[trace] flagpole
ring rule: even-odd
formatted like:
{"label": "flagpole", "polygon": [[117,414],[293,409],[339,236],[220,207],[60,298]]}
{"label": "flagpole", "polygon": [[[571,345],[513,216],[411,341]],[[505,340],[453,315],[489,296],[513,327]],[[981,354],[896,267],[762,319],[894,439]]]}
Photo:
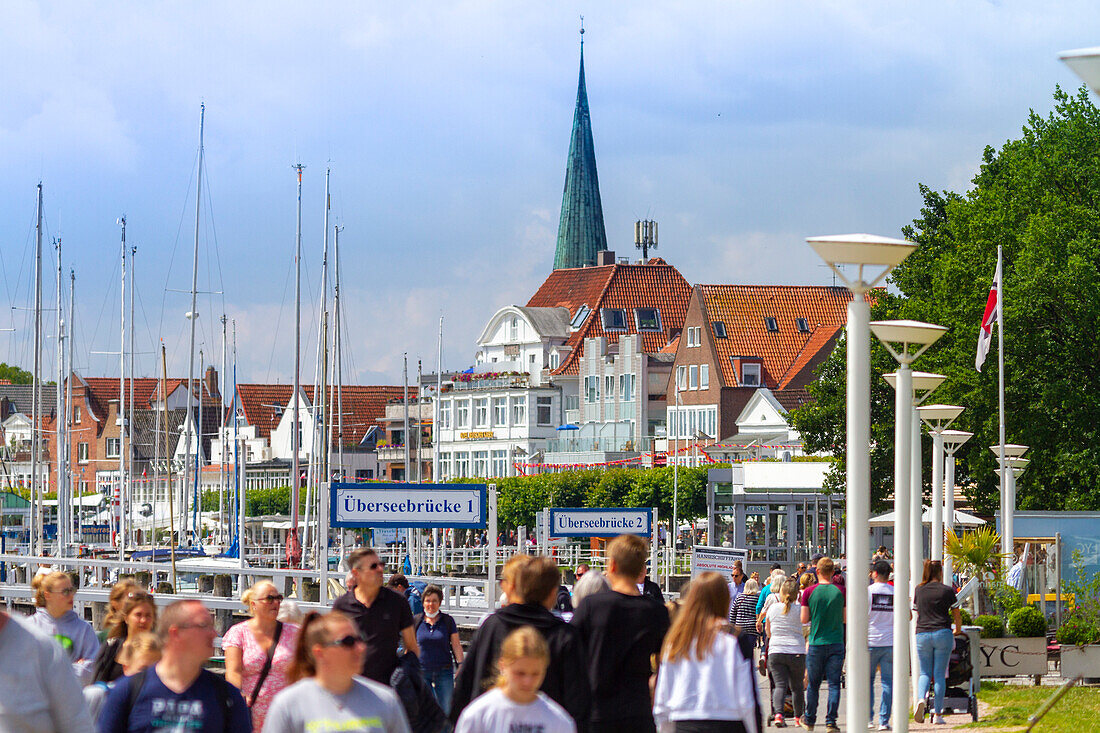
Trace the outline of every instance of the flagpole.
{"label": "flagpole", "polygon": [[1002,551],[1006,553],[1005,562],[1006,569],[1010,568],[1012,563],[1013,540],[1009,531],[1011,520],[1008,513],[1014,512],[1014,506],[1009,506],[1007,492],[1007,473],[1005,469],[1005,447],[1006,439],[1005,406],[1004,332],[1004,278],[1001,245],[998,245],[998,253],[997,272],[999,276],[997,295],[998,346],[999,396],[999,452],[1001,512]]}

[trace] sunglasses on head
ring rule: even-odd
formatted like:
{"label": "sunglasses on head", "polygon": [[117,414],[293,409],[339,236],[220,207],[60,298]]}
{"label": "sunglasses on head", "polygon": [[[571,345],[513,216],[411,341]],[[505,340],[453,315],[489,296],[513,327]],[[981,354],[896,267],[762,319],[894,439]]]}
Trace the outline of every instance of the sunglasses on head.
{"label": "sunglasses on head", "polygon": [[340,646],[349,649],[353,648],[356,644],[361,643],[365,644],[365,640],[359,635],[355,634],[350,634],[340,638],[326,643],[325,646],[330,647]]}

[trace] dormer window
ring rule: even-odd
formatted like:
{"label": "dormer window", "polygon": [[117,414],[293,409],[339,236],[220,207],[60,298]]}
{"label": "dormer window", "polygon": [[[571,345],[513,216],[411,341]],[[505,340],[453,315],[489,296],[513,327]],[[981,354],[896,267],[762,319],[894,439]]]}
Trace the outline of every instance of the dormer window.
{"label": "dormer window", "polygon": [[801,333],[810,333],[810,328],[807,319],[799,317],[795,319],[796,329]]}
{"label": "dormer window", "polygon": [[720,321],[716,321],[712,323],[712,327],[715,338],[727,338],[726,328],[724,322]]}
{"label": "dormer window", "polygon": [[779,330],[777,319],[774,317],[765,317],[764,322],[767,332],[778,332]]}
{"label": "dormer window", "polygon": [[575,330],[581,327],[591,311],[591,309],[586,305],[582,305],[574,315],[570,323],[570,327]]}
{"label": "dormer window", "polygon": [[603,329],[608,330],[626,330],[627,326],[627,315],[625,309],[607,308],[601,309]]}
{"label": "dormer window", "polygon": [[761,384],[761,368],[760,364],[751,363],[741,364],[741,386],[748,387],[759,387]]}
{"label": "dormer window", "polygon": [[560,357],[558,351],[552,351],[549,356],[549,361],[550,369],[553,370],[558,368],[560,364]]}
{"label": "dormer window", "polygon": [[512,317],[509,326],[509,340],[513,342],[517,341],[518,337],[518,329],[519,321],[518,317]]}
{"label": "dormer window", "polygon": [[661,331],[661,323],[658,309],[654,308],[636,308],[634,312],[635,314],[636,326],[638,331]]}

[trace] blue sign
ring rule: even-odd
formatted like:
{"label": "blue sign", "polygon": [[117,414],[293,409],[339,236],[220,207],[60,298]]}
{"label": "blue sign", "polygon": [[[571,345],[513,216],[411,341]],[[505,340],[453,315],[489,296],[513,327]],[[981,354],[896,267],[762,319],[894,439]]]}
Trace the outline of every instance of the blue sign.
{"label": "blue sign", "polygon": [[330,525],[334,527],[355,528],[486,528],[487,487],[483,484],[331,483]]}
{"label": "blue sign", "polygon": [[652,535],[653,517],[653,510],[648,508],[598,509],[574,508],[549,508],[550,537],[613,537],[625,534],[630,534],[648,537]]}

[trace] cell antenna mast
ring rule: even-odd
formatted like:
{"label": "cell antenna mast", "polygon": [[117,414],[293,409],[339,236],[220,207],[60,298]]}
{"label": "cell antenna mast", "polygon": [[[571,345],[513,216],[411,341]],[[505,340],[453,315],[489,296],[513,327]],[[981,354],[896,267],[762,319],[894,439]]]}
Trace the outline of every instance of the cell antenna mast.
{"label": "cell antenna mast", "polygon": [[642,250],[642,260],[643,264],[648,261],[648,254],[650,249],[656,249],[658,246],[658,222],[651,220],[640,220],[635,222],[635,247]]}

